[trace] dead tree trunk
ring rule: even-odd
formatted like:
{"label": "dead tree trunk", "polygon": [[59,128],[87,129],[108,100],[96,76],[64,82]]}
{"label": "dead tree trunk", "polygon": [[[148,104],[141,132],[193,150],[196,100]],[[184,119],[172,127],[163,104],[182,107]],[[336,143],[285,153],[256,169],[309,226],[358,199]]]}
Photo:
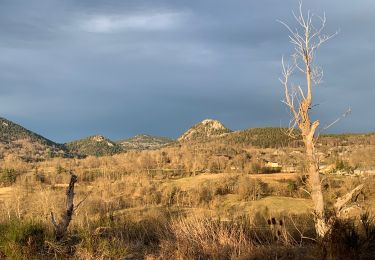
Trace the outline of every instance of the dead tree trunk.
{"label": "dead tree trunk", "polygon": [[69,185],[66,192],[66,209],[63,213],[62,215],[59,223],[56,222],[53,212],[51,212],[51,220],[54,227],[55,235],[55,239],[58,241],[62,239],[66,235],[68,227],[72,219],[72,216],[74,212],[74,188],[75,184],[77,181],[77,176],[75,175],[71,175],[71,177]]}
{"label": "dead tree trunk", "polygon": [[[326,20],[325,16],[321,17],[316,15],[312,15],[309,10],[305,16],[302,11],[302,3],[300,3],[298,16],[293,13],[299,28],[293,29],[286,24],[282,22],[286,27],[290,33],[289,38],[294,47],[295,52],[291,55],[292,61],[292,65],[285,65],[282,58],[282,68],[283,78],[280,80],[284,87],[285,97],[284,101],[291,113],[290,129],[289,134],[293,135],[293,129],[298,127],[301,133],[305,147],[306,159],[308,167],[308,172],[311,198],[313,202],[315,222],[315,229],[318,236],[322,238],[329,232],[334,221],[334,217],[327,220],[325,213],[325,203],[323,194],[318,162],[315,151],[316,135],[316,131],[319,125],[319,120],[313,121],[310,118],[310,111],[314,106],[312,102],[313,98],[312,91],[312,85],[319,85],[323,75],[323,70],[313,64],[316,50],[324,43],[336,34],[328,35],[321,33],[325,27]],[[362,189],[364,185],[360,185],[351,192],[339,199],[335,206],[336,215],[339,216],[346,203],[352,200],[353,195]],[[290,78],[295,71],[299,71],[305,76],[305,87],[290,84]],[[318,19],[318,25],[314,24],[313,19],[314,17]]]}
{"label": "dead tree trunk", "polygon": [[319,171],[319,166],[315,157],[315,148],[314,141],[308,137],[305,140],[306,155],[306,159],[308,163],[308,170],[309,182],[311,190],[311,197],[313,202],[315,223],[315,229],[319,237],[324,237],[329,230],[329,226],[327,225],[325,213],[325,206],[320,176]]}

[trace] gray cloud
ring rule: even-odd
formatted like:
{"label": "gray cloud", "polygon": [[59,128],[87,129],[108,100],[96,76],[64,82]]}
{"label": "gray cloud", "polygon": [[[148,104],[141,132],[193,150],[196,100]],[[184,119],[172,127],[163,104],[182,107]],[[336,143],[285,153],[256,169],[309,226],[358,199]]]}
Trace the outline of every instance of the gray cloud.
{"label": "gray cloud", "polygon": [[[297,1],[292,0],[282,1],[209,0],[205,1],[148,1],[144,0],[124,1],[71,1],[42,0],[30,2],[26,1],[0,1],[0,110],[2,115],[52,139],[61,142],[97,133],[101,133],[115,139],[127,137],[141,132],[176,137],[192,124],[207,117],[220,119],[229,127],[235,129],[269,125],[276,126],[288,124],[288,113],[281,103],[282,90],[278,80],[280,73],[280,57],[291,52],[286,30],[276,19],[293,23],[291,9],[297,7]],[[320,103],[313,115],[328,123],[341,114],[350,106],[353,111],[351,116],[333,127],[330,131],[373,131],[375,118],[372,103],[375,93],[372,81],[375,53],[375,33],[370,25],[375,25],[375,19],[371,11],[375,9],[375,1],[361,0],[351,3],[318,0],[306,3],[307,7],[318,13],[326,12],[328,19],[328,31],[333,32],[339,28],[341,33],[320,50],[317,61],[325,68],[324,84],[316,92],[316,103]]]}

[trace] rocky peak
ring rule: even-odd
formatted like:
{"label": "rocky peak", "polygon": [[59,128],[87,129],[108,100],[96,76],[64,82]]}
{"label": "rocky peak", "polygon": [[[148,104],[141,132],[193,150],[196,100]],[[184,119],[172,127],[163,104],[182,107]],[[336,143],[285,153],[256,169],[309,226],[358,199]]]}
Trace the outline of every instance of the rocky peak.
{"label": "rocky peak", "polygon": [[219,136],[227,133],[232,132],[232,131],[224,126],[220,121],[212,119],[206,119],[201,122],[195,125],[188,130],[178,138],[178,141],[200,140],[204,140],[213,137]]}
{"label": "rocky peak", "polygon": [[103,136],[101,135],[95,135],[94,137],[93,135],[91,139],[96,142],[101,142],[107,139]]}

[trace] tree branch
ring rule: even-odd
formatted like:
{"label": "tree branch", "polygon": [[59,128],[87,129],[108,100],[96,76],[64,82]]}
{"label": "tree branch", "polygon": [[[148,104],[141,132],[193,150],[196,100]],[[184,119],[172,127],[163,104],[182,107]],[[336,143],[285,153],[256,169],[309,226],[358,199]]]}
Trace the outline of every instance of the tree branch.
{"label": "tree branch", "polygon": [[334,203],[334,207],[337,213],[341,213],[339,212],[344,208],[347,203],[349,203],[354,196],[363,189],[364,185],[365,184],[360,184],[362,185],[359,185],[351,191],[343,196],[338,198],[335,204]]}

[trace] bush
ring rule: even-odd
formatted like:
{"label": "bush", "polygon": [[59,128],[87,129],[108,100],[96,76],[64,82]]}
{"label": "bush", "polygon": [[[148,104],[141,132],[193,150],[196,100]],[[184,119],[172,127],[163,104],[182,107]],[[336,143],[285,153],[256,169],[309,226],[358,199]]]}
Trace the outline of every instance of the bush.
{"label": "bush", "polygon": [[255,179],[243,176],[239,180],[238,188],[237,191],[241,198],[247,200],[253,201],[258,200],[267,195],[268,191],[268,185],[259,179]]}
{"label": "bush", "polygon": [[38,173],[34,175],[35,177],[35,179],[37,182],[44,183],[46,182],[46,177],[44,173]]}
{"label": "bush", "polygon": [[337,159],[335,163],[335,171],[344,171],[348,173],[352,173],[354,170],[354,168],[350,166],[349,162],[347,161],[345,161],[341,159]]}
{"label": "bush", "polygon": [[11,185],[16,182],[17,176],[19,175],[17,171],[13,169],[1,169],[0,172],[0,185],[7,186]]}
{"label": "bush", "polygon": [[171,206],[177,203],[178,202],[179,194],[181,193],[181,189],[179,187],[173,186],[171,187],[166,187],[163,191],[161,197],[161,203],[166,206]]}
{"label": "bush", "polygon": [[340,219],[336,220],[329,235],[322,241],[323,257],[326,259],[373,259],[375,252],[375,225],[374,220],[367,212],[361,216],[360,226],[351,219],[344,220]]}
{"label": "bush", "polygon": [[238,180],[238,176],[232,177],[233,176],[229,176],[227,177],[221,178],[219,182],[215,183],[213,187],[214,191],[214,195],[222,195],[233,194],[235,190]]}
{"label": "bush", "polygon": [[142,188],[141,191],[140,191],[143,202],[147,205],[156,205],[161,203],[162,198],[162,194],[157,188],[155,184],[151,184],[147,186]]}
{"label": "bush", "polygon": [[256,162],[252,163],[251,164],[251,173],[258,174],[262,173],[262,167],[260,163]]}
{"label": "bush", "polygon": [[208,204],[213,198],[213,193],[211,189],[206,186],[203,186],[198,189],[199,204]]}
{"label": "bush", "polygon": [[310,198],[309,194],[305,191],[306,189],[304,181],[303,181],[299,178],[297,179],[285,179],[279,180],[271,185],[271,190],[272,195],[277,196],[281,196],[299,198]]}
{"label": "bush", "polygon": [[57,174],[61,174],[66,172],[66,168],[65,170],[59,163],[56,167],[56,172]]}

